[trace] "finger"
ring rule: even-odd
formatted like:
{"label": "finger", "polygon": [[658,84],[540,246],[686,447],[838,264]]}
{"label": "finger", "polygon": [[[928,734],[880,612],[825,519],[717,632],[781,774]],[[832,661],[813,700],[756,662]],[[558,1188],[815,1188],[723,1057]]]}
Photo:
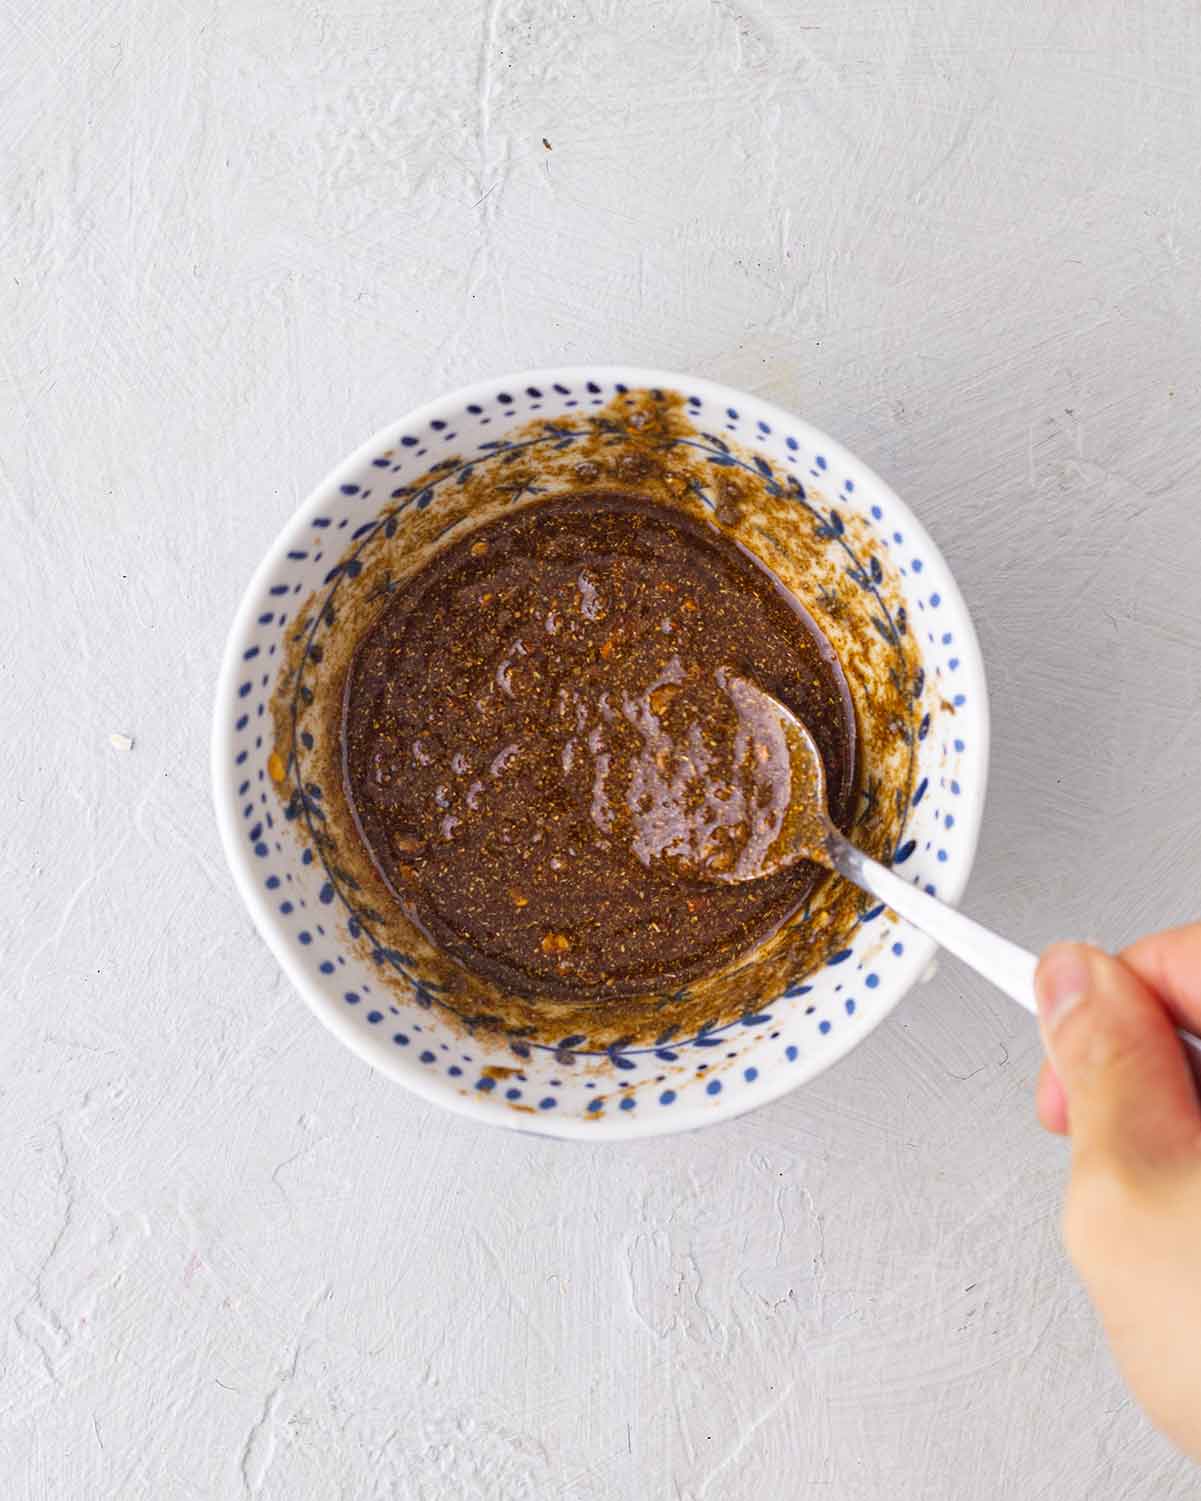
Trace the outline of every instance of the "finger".
{"label": "finger", "polygon": [[1066,1135],[1069,1130],[1066,1096],[1049,1059],[1042,1066],[1036,1088],[1036,1112],[1040,1122],[1046,1130],[1054,1134]]}
{"label": "finger", "polygon": [[1201,922],[1145,936],[1121,952],[1120,957],[1164,1002],[1180,1024],[1193,1031],[1201,1030]]}
{"label": "finger", "polygon": [[1036,983],[1045,1042],[1067,1100],[1075,1157],[1090,1156],[1143,1167],[1197,1151],[1201,1140],[1201,1109],[1183,1049],[1168,1012],[1150,989],[1124,963],[1085,945],[1063,944],[1049,949],[1040,962]]}

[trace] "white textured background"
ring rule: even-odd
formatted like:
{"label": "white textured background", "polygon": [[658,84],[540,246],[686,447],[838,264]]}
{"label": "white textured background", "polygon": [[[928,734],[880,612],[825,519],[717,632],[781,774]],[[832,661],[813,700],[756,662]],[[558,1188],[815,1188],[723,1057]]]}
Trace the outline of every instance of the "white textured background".
{"label": "white textured background", "polygon": [[263,1497],[284,1501],[660,1501],[1100,1501],[1196,1496],[1197,1478],[1149,1431],[1121,1389],[1056,1241],[1064,1153],[1030,1118],[1037,1045],[1029,1019],[951,963],[845,1064],[783,1103],[707,1134],[602,1150],[489,1133],[420,1104],[343,1052],[288,990],[232,892],[210,813],[205,752],[212,685],[226,626],[255,561],[300,498],[345,451],[416,402],[480,374],[551,362],[624,359],[694,371],[762,392],[827,428],[882,471],[931,526],[981,626],[996,714],[993,790],[969,905],[1030,944],[1069,932],[1116,942],[1191,913],[1201,890],[1201,448],[1201,9],[1191,0],[13,0],[0,10],[0,719],[0,1492],[12,1501]]}

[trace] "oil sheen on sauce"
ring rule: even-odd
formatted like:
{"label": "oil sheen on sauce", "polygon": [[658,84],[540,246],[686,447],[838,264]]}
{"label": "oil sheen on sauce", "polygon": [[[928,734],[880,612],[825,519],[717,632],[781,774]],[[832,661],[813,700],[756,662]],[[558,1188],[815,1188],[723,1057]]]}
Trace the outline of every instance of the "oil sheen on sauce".
{"label": "oil sheen on sauce", "polygon": [[689,878],[686,870],[744,845],[759,814],[733,759],[745,750],[732,680],[743,676],[781,700],[809,727],[823,759],[833,820],[846,827],[855,782],[855,715],[839,663],[811,619],[760,563],[715,527],[629,495],[588,492],[536,502],[464,533],[393,591],[359,643],[347,673],[341,726],[344,782],[359,832],[381,876],[410,917],[448,957],[516,994],[583,1000],[670,993],[752,949],[799,909],[823,874],[808,864],[741,886]]}

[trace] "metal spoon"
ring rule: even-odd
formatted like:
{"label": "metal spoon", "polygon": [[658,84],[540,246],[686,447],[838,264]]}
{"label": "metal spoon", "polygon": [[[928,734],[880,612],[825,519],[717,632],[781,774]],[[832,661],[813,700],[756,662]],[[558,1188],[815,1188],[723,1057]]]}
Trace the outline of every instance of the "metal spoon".
{"label": "metal spoon", "polygon": [[[806,859],[828,868],[885,903],[908,922],[974,969],[1030,1012],[1037,1013],[1033,983],[1038,957],[913,885],[862,852],[835,827],[828,814],[825,765],[808,728],[781,702],[744,678],[729,675],[724,686],[754,739],[765,774],[774,780],[773,792],[782,815],[770,840],[751,841],[724,870],[702,864],[696,873],[707,879],[737,883],[762,878]],[[1189,1047],[1201,1054],[1201,1040],[1182,1029],[1178,1034]]]}

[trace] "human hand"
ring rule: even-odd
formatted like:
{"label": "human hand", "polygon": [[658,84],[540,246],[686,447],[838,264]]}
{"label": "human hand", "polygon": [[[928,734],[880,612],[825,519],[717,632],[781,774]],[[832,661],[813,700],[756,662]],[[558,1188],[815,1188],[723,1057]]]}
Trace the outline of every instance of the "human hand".
{"label": "human hand", "polygon": [[1157,1426],[1183,1450],[1201,1461],[1201,1105],[1187,1051],[1174,1032],[1177,1025],[1201,1031],[1201,923],[1145,937],[1115,958],[1087,946],[1061,943],[1044,953],[1035,981],[1048,1060],[1038,1083],[1037,1107],[1045,1128],[1072,1138],[1072,1170],[1064,1217],[1064,1242],[1100,1314],[1120,1370],[1134,1395]]}

